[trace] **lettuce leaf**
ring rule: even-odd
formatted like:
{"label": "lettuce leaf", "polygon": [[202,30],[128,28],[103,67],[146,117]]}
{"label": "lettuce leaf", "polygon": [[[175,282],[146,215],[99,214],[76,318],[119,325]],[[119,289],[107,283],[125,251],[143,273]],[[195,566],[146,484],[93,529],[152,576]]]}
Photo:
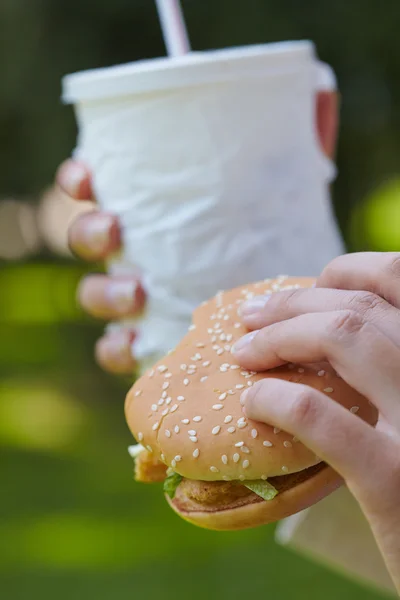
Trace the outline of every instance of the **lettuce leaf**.
{"label": "lettuce leaf", "polygon": [[172,500],[175,496],[176,490],[183,478],[182,476],[175,472],[174,472],[170,474],[169,474],[165,480],[164,483],[164,491]]}
{"label": "lettuce leaf", "polygon": [[249,481],[243,482],[243,485],[255,493],[262,498],[267,501],[271,500],[276,497],[279,492],[276,490],[272,484],[265,480],[256,480],[254,481]]}

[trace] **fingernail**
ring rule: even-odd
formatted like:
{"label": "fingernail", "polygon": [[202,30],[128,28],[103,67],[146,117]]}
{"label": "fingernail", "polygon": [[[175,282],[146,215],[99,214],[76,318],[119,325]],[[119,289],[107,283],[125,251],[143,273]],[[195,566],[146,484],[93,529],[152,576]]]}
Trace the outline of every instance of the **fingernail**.
{"label": "fingernail", "polygon": [[110,338],[107,342],[106,348],[106,352],[110,360],[117,361],[121,360],[126,358],[126,354],[128,349],[125,337],[115,336],[114,338]]}
{"label": "fingernail", "polygon": [[122,281],[118,282],[112,282],[108,288],[107,294],[109,301],[113,308],[117,310],[119,313],[124,314],[129,313],[133,309],[137,287],[137,284],[133,281]]}
{"label": "fingernail", "polygon": [[85,227],[84,234],[85,242],[93,252],[100,252],[105,250],[110,241],[110,233],[113,221],[111,216],[105,215],[99,215],[89,219]]}
{"label": "fingernail", "polygon": [[79,196],[80,190],[82,183],[87,176],[85,168],[78,163],[69,162],[65,168],[61,170],[60,177],[60,183],[66,192],[73,197]]}
{"label": "fingernail", "polygon": [[240,307],[238,312],[240,316],[249,316],[259,312],[263,309],[270,298],[270,295],[263,296],[258,296],[252,299],[247,301]]}
{"label": "fingernail", "polygon": [[246,399],[250,390],[251,389],[247,389],[241,394],[240,399],[240,403],[242,407],[244,407],[246,402]]}
{"label": "fingernail", "polygon": [[244,349],[254,338],[258,332],[259,331],[254,331],[252,332],[247,334],[236,342],[232,348],[231,350],[232,354],[234,354]]}

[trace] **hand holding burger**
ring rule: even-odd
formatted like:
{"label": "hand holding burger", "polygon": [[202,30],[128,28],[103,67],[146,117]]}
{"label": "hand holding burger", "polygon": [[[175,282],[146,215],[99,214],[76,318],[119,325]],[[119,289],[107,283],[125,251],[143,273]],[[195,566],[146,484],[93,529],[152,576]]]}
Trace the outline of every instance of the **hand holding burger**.
{"label": "hand holding burger", "polygon": [[241,308],[242,319],[251,332],[235,346],[234,357],[243,368],[261,371],[292,362],[314,363],[321,360],[327,361],[343,379],[379,409],[379,422],[375,429],[361,419],[329,399],[326,395],[307,385],[271,378],[261,379],[242,396],[246,418],[269,423],[294,435],[343,477],[348,487],[359,503],[371,527],[396,586],[400,592],[400,294],[400,254],[365,253],[340,257],[329,265],[318,280],[316,288],[292,290],[253,299]]}

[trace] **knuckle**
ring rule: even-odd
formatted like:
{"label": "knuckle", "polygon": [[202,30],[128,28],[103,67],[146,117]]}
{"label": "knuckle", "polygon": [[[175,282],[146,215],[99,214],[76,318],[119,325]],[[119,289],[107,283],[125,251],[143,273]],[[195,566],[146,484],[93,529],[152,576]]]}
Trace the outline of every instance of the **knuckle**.
{"label": "knuckle", "polygon": [[304,387],[299,390],[291,408],[291,419],[294,425],[295,429],[308,428],[315,426],[317,422],[319,409],[318,400],[314,391],[310,388]]}
{"label": "knuckle", "polygon": [[391,278],[392,277],[393,277],[397,279],[400,279],[400,253],[390,253],[386,260],[387,260],[387,265],[386,270]]}
{"label": "knuckle", "polygon": [[365,327],[365,318],[360,314],[352,310],[341,311],[341,312],[333,318],[331,323],[327,330],[328,338],[341,339],[351,337],[360,333],[360,331]]}
{"label": "knuckle", "polygon": [[343,264],[344,259],[345,261],[345,256],[339,256],[326,265],[321,274],[319,278],[323,283],[326,287],[335,287],[335,283],[337,279],[338,275],[341,271]]}
{"label": "knuckle", "polygon": [[372,314],[376,313],[377,309],[381,308],[385,302],[380,296],[371,292],[361,292],[354,295],[353,299],[349,302],[352,309],[359,313],[363,316],[367,318]]}

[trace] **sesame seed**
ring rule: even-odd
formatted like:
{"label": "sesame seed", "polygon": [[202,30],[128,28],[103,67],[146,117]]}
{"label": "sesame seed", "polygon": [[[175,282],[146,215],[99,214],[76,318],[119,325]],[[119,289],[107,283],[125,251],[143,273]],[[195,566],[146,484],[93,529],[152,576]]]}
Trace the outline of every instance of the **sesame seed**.
{"label": "sesame seed", "polygon": [[247,384],[247,386],[251,387],[253,384],[253,382],[252,381],[248,381]]}
{"label": "sesame seed", "polygon": [[240,475],[239,478],[240,481],[244,481],[245,480],[245,476],[244,475]]}
{"label": "sesame seed", "polygon": [[203,383],[208,379],[208,376],[203,376],[202,378],[201,376],[200,382]]}
{"label": "sesame seed", "polygon": [[226,341],[226,336],[225,334],[221,334],[219,337],[220,340],[222,341]]}
{"label": "sesame seed", "polygon": [[153,377],[155,373],[154,369],[152,369],[149,373],[149,375],[148,373],[149,378],[153,378]]}
{"label": "sesame seed", "polygon": [[159,428],[160,424],[161,423],[157,422],[153,424],[152,429],[154,431],[155,431]]}
{"label": "sesame seed", "polygon": [[211,342],[214,343],[217,341],[217,336],[215,335],[214,334],[211,338]]}
{"label": "sesame seed", "polygon": [[332,387],[328,387],[323,390],[323,391],[327,393],[332,393],[334,391]]}
{"label": "sesame seed", "polygon": [[239,422],[241,423],[237,423],[238,428],[241,429],[245,428],[247,426],[247,422],[243,421]]}
{"label": "sesame seed", "polygon": [[221,428],[220,426],[215,426],[212,430],[212,434],[215,435],[216,435],[220,432]]}
{"label": "sesame seed", "polygon": [[174,469],[176,466],[176,462],[174,458],[171,462],[171,465]]}
{"label": "sesame seed", "polygon": [[359,410],[359,406],[354,406],[352,407],[351,407],[350,411],[352,414],[356,414]]}
{"label": "sesame seed", "polygon": [[196,329],[196,325],[192,324],[189,328],[189,329],[187,330],[192,331]]}
{"label": "sesame seed", "polygon": [[218,473],[219,471],[219,469],[217,467],[213,466],[211,466],[210,469],[211,472]]}
{"label": "sesame seed", "polygon": [[167,406],[167,408],[163,410],[161,414],[162,414],[163,418],[164,417],[168,414],[170,409]]}
{"label": "sesame seed", "polygon": [[284,473],[288,473],[289,470],[287,466],[282,466],[282,469],[281,469]]}
{"label": "sesame seed", "polygon": [[295,443],[299,442],[299,440],[296,436],[292,436],[294,437],[292,438],[294,443]]}
{"label": "sesame seed", "polygon": [[202,419],[202,417],[200,416],[195,416],[193,419],[194,422],[200,422]]}
{"label": "sesame seed", "polygon": [[222,393],[219,397],[219,400],[225,400],[227,396],[227,393],[226,392]]}
{"label": "sesame seed", "polygon": [[186,371],[187,370],[187,366],[186,364],[182,364],[181,363],[180,368],[182,371]]}
{"label": "sesame seed", "polygon": [[241,327],[241,323],[238,323],[238,322],[234,324],[234,328],[237,329]]}
{"label": "sesame seed", "polygon": [[219,348],[221,349],[217,350],[217,355],[222,355],[224,353],[224,349],[223,348]]}
{"label": "sesame seed", "polygon": [[165,400],[162,398],[160,398],[159,402],[158,400],[158,405],[161,406],[165,403]]}
{"label": "sesame seed", "polygon": [[169,398],[166,398],[166,404],[168,405],[172,402],[172,398],[171,397],[167,397]]}
{"label": "sesame seed", "polygon": [[165,461],[165,455],[163,454],[160,455],[162,461]]}
{"label": "sesame seed", "polygon": [[228,395],[235,395],[236,392],[234,390],[230,389],[229,391],[228,389]]}
{"label": "sesame seed", "polygon": [[222,478],[224,481],[231,481],[231,478],[229,476],[223,475]]}
{"label": "sesame seed", "polygon": [[196,373],[197,372],[193,369],[189,369],[187,372],[188,375],[192,375]]}
{"label": "sesame seed", "polygon": [[275,426],[273,430],[274,434],[279,434],[281,431],[282,430],[276,427]]}
{"label": "sesame seed", "polygon": [[238,463],[240,459],[240,455],[237,453],[236,452],[233,456],[233,461],[236,463]]}
{"label": "sesame seed", "polygon": [[172,373],[168,373],[170,372],[167,373],[163,376],[167,379],[172,377]]}
{"label": "sesame seed", "polygon": [[205,344],[201,342],[200,342],[196,344],[196,347],[199,348],[204,348],[205,346]]}
{"label": "sesame seed", "polygon": [[246,454],[249,454],[250,452],[249,448],[247,446],[243,446],[239,449],[242,449],[240,450]]}
{"label": "sesame seed", "polygon": [[229,320],[229,315],[225,314],[227,315],[224,315],[223,320],[225,320],[225,321]]}
{"label": "sesame seed", "polygon": [[142,432],[138,432],[138,437],[137,435],[138,441],[142,441],[144,436],[143,437],[143,433]]}
{"label": "sesame seed", "polygon": [[222,454],[221,459],[224,465],[225,463],[225,466],[228,462],[228,458],[227,455],[223,455]]}
{"label": "sesame seed", "polygon": [[170,430],[166,429],[165,431],[165,435],[168,439],[169,438],[171,437],[171,433]]}
{"label": "sesame seed", "polygon": [[196,443],[198,440],[196,436],[190,436],[190,438],[189,438],[192,442]]}
{"label": "sesame seed", "polygon": [[243,441],[240,441],[236,443],[235,446],[236,447],[241,447],[245,444],[244,443]]}
{"label": "sesame seed", "polygon": [[165,372],[168,370],[168,367],[164,365],[161,365],[157,367],[157,369],[160,373],[164,373]]}
{"label": "sesame seed", "polygon": [[136,396],[134,397],[137,397],[141,395],[142,394],[142,390],[137,390],[134,395]]}
{"label": "sesame seed", "polygon": [[224,347],[225,351],[230,352],[231,350],[231,346],[229,345],[225,345]]}
{"label": "sesame seed", "polygon": [[270,441],[266,440],[264,441],[263,442],[263,446],[268,447],[272,447],[273,445]]}
{"label": "sesame seed", "polygon": [[249,459],[248,461],[247,459],[243,461],[242,466],[244,469],[248,468],[250,464]]}
{"label": "sesame seed", "polygon": [[229,370],[225,367],[223,366],[221,366],[220,369],[220,371],[225,373],[226,372]]}
{"label": "sesame seed", "polygon": [[158,406],[155,404],[154,403],[151,407],[152,411],[155,412],[158,410]]}
{"label": "sesame seed", "polygon": [[149,445],[146,446],[146,447],[149,452],[152,453],[153,451],[152,447]]}
{"label": "sesame seed", "polygon": [[237,424],[241,423],[241,422],[245,421],[245,417],[240,417],[237,422]]}
{"label": "sesame seed", "polygon": [[190,381],[189,383],[189,378],[188,380],[187,378],[183,380],[183,384],[186,386],[189,385]]}
{"label": "sesame seed", "polygon": [[229,415],[227,415],[224,420],[224,423],[228,424],[228,423],[232,422],[233,418],[233,416]]}
{"label": "sesame seed", "polygon": [[171,407],[171,413],[175,412],[177,410],[178,406],[179,405],[175,404]]}
{"label": "sesame seed", "polygon": [[292,443],[289,441],[284,441],[283,446],[284,444],[284,447],[288,448],[292,447]]}
{"label": "sesame seed", "polygon": [[215,351],[219,349],[221,347],[218,345],[213,345],[213,350],[215,350]]}
{"label": "sesame seed", "polygon": [[182,459],[183,458],[179,455],[176,455],[174,460],[177,462],[180,462]]}
{"label": "sesame seed", "polygon": [[214,324],[214,329],[219,329],[221,326],[221,324],[222,323],[218,322]]}
{"label": "sesame seed", "polygon": [[223,406],[222,404],[216,404],[211,407],[215,410],[220,410],[224,407]]}
{"label": "sesame seed", "polygon": [[245,386],[242,384],[238,384],[234,387],[236,387],[236,389],[240,390],[244,388]]}
{"label": "sesame seed", "polygon": [[230,433],[234,433],[236,430],[236,428],[234,427],[230,427],[226,430]]}
{"label": "sesame seed", "polygon": [[189,436],[196,436],[197,434],[198,433],[194,430],[189,430],[188,432]]}
{"label": "sesame seed", "polygon": [[208,367],[211,363],[211,361],[205,361],[204,363],[203,361],[203,366],[206,367]]}
{"label": "sesame seed", "polygon": [[184,424],[189,424],[190,422],[190,420],[186,418],[180,421]]}
{"label": "sesame seed", "polygon": [[268,479],[268,476],[264,474],[261,476],[261,479],[265,481],[266,480]]}
{"label": "sesame seed", "polygon": [[199,449],[197,447],[193,452],[193,454],[192,454],[194,458],[198,458],[200,453]]}
{"label": "sesame seed", "polygon": [[232,341],[233,337],[233,335],[232,334],[228,334],[226,337],[226,339],[228,342]]}
{"label": "sesame seed", "polygon": [[321,370],[316,374],[320,377],[322,377],[326,374],[325,370]]}
{"label": "sesame seed", "polygon": [[177,424],[174,428],[175,433],[178,434],[180,432],[180,428]]}
{"label": "sesame seed", "polygon": [[252,429],[251,434],[251,435],[253,439],[257,438],[258,434],[258,431],[256,429]]}
{"label": "sesame seed", "polygon": [[164,399],[167,398],[168,395],[166,391],[163,391],[162,394],[162,396],[160,396]]}
{"label": "sesame seed", "polygon": [[210,335],[213,334],[213,329],[209,328],[207,330]]}
{"label": "sesame seed", "polygon": [[164,382],[162,388],[163,390],[167,390],[169,388],[170,384],[169,382]]}

